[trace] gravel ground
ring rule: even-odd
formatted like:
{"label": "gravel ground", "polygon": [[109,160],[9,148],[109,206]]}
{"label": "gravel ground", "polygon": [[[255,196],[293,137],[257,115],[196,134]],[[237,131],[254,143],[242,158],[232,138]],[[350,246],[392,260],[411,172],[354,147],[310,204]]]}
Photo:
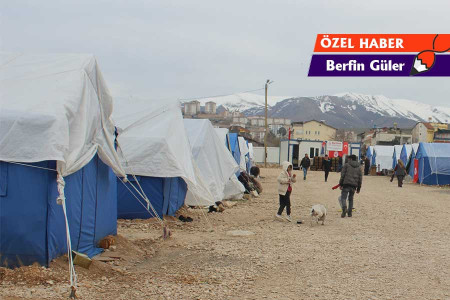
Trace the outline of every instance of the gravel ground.
{"label": "gravel ground", "polygon": [[[275,220],[274,216],[278,205],[276,178],[280,169],[262,169],[264,192],[261,197],[238,203],[222,213],[207,214],[199,209],[185,209],[182,215],[194,217],[193,223],[182,223],[172,217],[167,220],[173,234],[169,240],[161,240],[161,227],[153,220],[119,221],[119,234],[114,251],[108,251],[103,255],[117,257],[111,262],[94,261],[89,271],[77,267],[79,279],[78,295],[80,299],[331,299],[406,299],[450,299],[450,189],[406,184],[400,189],[386,177],[364,177],[363,188],[360,194],[355,196],[355,211],[352,218],[340,218],[338,199],[339,192],[330,190],[338,181],[338,173],[331,173],[328,183],[323,182],[323,172],[310,172],[306,181],[300,180],[295,185],[291,199],[293,220],[305,220],[306,224]],[[12,270],[0,269],[0,299],[68,299],[67,261],[60,257],[47,269],[35,266]],[[316,224],[310,225],[308,213],[311,206],[318,203],[326,205],[328,215],[324,226]]]}

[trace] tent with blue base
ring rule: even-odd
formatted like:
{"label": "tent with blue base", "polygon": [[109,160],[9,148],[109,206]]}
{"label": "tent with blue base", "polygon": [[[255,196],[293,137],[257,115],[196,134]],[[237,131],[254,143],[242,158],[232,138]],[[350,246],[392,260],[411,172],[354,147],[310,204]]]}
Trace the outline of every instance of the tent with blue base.
{"label": "tent with blue base", "polygon": [[393,168],[394,170],[398,163],[399,158],[400,159],[402,148],[403,150],[403,145],[395,145],[394,147],[394,151],[392,155],[392,170]]}
{"label": "tent with blue base", "polygon": [[[116,176],[112,170],[120,176],[125,176],[114,147],[114,125],[111,120],[112,100],[95,59],[92,55],[14,54],[0,54],[2,96],[0,100],[0,195],[0,265],[11,267],[30,264],[37,262],[46,266],[53,259],[65,253],[69,253],[70,273],[74,275],[71,249],[92,256],[102,251],[96,247],[99,240],[107,235],[116,233]],[[75,277],[71,275],[71,286],[76,287]]]}
{"label": "tent with blue base", "polygon": [[[122,165],[128,175],[129,182],[125,183],[119,180],[118,187],[118,217],[128,219],[157,217],[161,218],[165,215],[173,216],[178,209],[184,205],[188,189],[193,191],[197,191],[199,200],[208,193],[200,192],[196,188],[199,180],[183,121],[179,101],[167,101],[163,103],[146,99],[117,97],[115,101],[116,109],[113,116],[116,123],[118,132],[117,143]],[[202,202],[209,205],[210,201],[207,199]],[[197,203],[185,203],[192,206]]]}
{"label": "tent with blue base", "polygon": [[[58,196],[57,181],[56,165],[56,161],[45,161],[24,166],[13,163],[0,162],[0,217],[1,221],[0,232],[0,266],[16,267],[23,265],[29,265],[37,262],[46,267],[51,260],[67,252],[66,239],[66,233],[63,210],[56,200]],[[117,189],[116,177],[109,167],[100,160],[96,155],[86,166],[65,178],[65,195],[67,199],[66,205],[69,224],[72,250],[84,253],[91,257],[102,252],[96,246],[101,239],[108,235],[115,235],[117,230],[117,206],[115,201]]]}
{"label": "tent with blue base", "polygon": [[420,143],[415,159],[417,159],[419,164],[418,172],[420,184],[433,185],[450,185],[450,144],[442,143]]}

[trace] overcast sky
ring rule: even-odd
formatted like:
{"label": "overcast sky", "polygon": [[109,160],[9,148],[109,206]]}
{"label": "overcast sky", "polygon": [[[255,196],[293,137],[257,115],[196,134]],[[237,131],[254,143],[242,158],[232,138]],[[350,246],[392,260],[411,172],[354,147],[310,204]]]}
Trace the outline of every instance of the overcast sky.
{"label": "overcast sky", "polygon": [[12,1],[2,0],[0,6],[0,44],[2,51],[26,52],[95,53],[111,91],[116,95],[137,95],[156,99],[185,98],[233,93],[263,87],[266,78],[275,80],[268,94],[284,96],[310,96],[348,92],[385,95],[392,98],[402,98],[416,100],[434,105],[450,106],[450,78],[308,78],[307,74],[316,36],[321,33],[450,33],[449,15],[450,11],[450,1],[396,0],[337,0],[321,1],[317,0],[227,1],[110,0],[106,1],[92,0],[48,0]]}

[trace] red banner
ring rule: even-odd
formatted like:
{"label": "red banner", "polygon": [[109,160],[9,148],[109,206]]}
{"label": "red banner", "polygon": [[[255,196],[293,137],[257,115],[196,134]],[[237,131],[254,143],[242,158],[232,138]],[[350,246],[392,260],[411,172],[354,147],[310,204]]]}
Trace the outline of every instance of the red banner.
{"label": "red banner", "polygon": [[348,142],[343,142],[342,151],[329,151],[329,156],[332,157],[342,157],[349,154],[349,149]]}
{"label": "red banner", "polygon": [[418,182],[419,178],[418,170],[419,168],[419,163],[418,159],[414,159],[414,175],[413,182],[416,183]]}
{"label": "red banner", "polygon": [[314,52],[398,52],[412,52],[416,53],[429,49],[434,49],[437,51],[443,51],[449,48],[450,34],[440,34],[436,38],[437,34],[318,34],[316,40]]}

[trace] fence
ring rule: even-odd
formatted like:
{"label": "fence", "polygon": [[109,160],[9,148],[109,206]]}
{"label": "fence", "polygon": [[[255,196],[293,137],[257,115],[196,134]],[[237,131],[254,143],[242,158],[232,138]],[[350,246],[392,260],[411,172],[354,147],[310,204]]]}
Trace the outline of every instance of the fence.
{"label": "fence", "polygon": [[[280,148],[278,147],[267,147],[267,163],[274,163],[279,164],[280,162]],[[257,163],[263,163],[264,161],[264,147],[254,147],[254,161]]]}

